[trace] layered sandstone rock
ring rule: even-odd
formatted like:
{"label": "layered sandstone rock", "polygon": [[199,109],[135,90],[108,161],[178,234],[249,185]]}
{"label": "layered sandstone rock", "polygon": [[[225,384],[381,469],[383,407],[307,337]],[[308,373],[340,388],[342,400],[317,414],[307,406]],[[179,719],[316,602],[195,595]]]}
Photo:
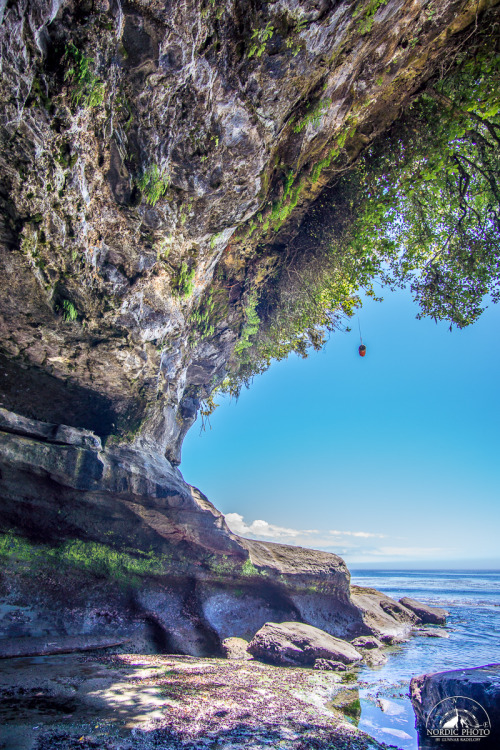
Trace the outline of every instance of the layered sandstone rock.
{"label": "layered sandstone rock", "polygon": [[400,604],[414,613],[417,617],[419,622],[423,624],[430,624],[445,625],[447,613],[443,608],[436,607],[421,603],[409,597],[404,597],[399,600]]}
{"label": "layered sandstone rock", "polygon": [[[338,556],[241,539],[229,531],[222,516],[200,491],[185,483],[179,471],[182,441],[202,402],[238,363],[234,345],[242,335],[250,290],[264,288],[289,252],[300,256],[309,237],[308,217],[318,217],[316,200],[336,175],[350,168],[363,149],[385,130],[472,24],[486,22],[495,1],[436,0],[429,15],[424,1],[392,0],[381,5],[283,0],[268,3],[137,0],[16,0],[0,3],[0,270],[3,281],[0,302],[0,531],[27,540],[34,548],[5,546],[10,567],[3,570],[0,632],[4,638],[87,635],[132,638],[137,648],[216,654],[224,637],[251,637],[267,621],[303,621],[346,639],[373,633],[387,641],[403,638],[415,621],[410,611],[374,591],[350,590],[348,569]],[[202,316],[212,310],[211,326]]]}
{"label": "layered sandstone rock", "polygon": [[343,559],[331,553],[239,538],[228,529],[223,517],[199,491],[185,483],[178,469],[163,458],[119,445],[103,447],[99,437],[88,431],[28,419],[0,411],[0,490],[2,498],[1,522],[3,563],[0,596],[0,639],[81,636],[127,639],[135,649],[199,655],[220,654],[222,640],[233,637],[251,639],[266,622],[304,621],[334,637],[349,638],[369,634],[402,638],[407,632],[408,621],[400,616],[398,603],[372,590],[369,599],[380,611],[378,619],[357,603],[359,597],[351,595],[349,573]]}

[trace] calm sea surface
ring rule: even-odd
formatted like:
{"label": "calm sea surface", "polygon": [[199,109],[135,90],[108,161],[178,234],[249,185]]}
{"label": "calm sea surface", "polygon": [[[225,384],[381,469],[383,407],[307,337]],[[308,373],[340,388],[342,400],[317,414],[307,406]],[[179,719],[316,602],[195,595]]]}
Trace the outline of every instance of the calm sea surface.
{"label": "calm sea surface", "polygon": [[425,673],[500,663],[500,571],[359,571],[352,571],[352,584],[375,588],[396,599],[407,596],[442,607],[450,611],[445,631],[449,638],[434,638],[413,636],[409,642],[387,650],[388,663],[378,668],[363,667],[359,675],[361,687],[360,691],[361,715],[358,726],[376,739],[406,750],[414,750],[418,747],[413,711],[408,697],[409,681],[413,676]]}

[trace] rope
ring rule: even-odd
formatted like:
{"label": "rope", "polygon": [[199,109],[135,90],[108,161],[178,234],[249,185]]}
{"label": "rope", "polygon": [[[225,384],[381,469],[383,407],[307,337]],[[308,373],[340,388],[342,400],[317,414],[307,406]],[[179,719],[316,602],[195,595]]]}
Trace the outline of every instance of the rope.
{"label": "rope", "polygon": [[358,325],[360,337],[361,344],[363,344],[363,342],[361,333],[360,320],[358,315]]}

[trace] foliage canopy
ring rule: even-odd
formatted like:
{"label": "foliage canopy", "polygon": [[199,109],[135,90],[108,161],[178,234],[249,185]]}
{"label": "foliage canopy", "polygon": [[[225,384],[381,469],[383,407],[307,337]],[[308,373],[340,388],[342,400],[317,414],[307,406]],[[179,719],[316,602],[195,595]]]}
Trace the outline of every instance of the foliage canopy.
{"label": "foliage canopy", "polygon": [[339,179],[320,201],[302,227],[299,238],[287,248],[260,292],[250,287],[240,342],[236,347],[237,369],[226,381],[222,389],[237,395],[242,384],[267,368],[273,359],[282,359],[293,351],[305,357],[310,347],[321,348],[329,331],[342,327],[360,304],[359,290],[375,297],[374,281],[393,287],[409,286],[420,309],[418,317],[427,316],[462,328],[474,322],[482,314],[486,294],[496,303],[500,297],[500,57],[498,39],[487,36],[456,56],[451,74],[431,81],[391,129],[365,152],[354,170]]}
{"label": "foliage canopy", "polygon": [[377,272],[386,283],[402,285],[409,284],[421,309],[419,317],[426,315],[462,328],[474,322],[483,310],[483,298],[489,293],[495,303],[500,295],[500,56],[484,52],[461,62],[454,74],[427,89],[393,130],[390,141],[379,141],[362,162],[353,178],[356,182],[355,192],[363,208],[360,218],[352,225],[349,249],[370,258]]}

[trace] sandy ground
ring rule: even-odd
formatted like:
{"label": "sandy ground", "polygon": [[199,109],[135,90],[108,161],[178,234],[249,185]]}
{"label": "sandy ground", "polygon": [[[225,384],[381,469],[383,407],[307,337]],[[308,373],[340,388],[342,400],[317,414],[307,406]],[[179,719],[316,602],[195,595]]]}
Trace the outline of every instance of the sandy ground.
{"label": "sandy ground", "polygon": [[92,748],[96,750],[147,750],[152,747],[167,750],[188,750],[218,748],[228,750],[260,750],[271,748],[295,750],[365,750],[385,747],[358,731],[335,706],[357,698],[353,673],[318,672],[310,669],[273,667],[256,661],[233,661],[176,656],[166,656],[73,654],[0,660],[0,749],[5,750],[64,750],[76,748]]}

